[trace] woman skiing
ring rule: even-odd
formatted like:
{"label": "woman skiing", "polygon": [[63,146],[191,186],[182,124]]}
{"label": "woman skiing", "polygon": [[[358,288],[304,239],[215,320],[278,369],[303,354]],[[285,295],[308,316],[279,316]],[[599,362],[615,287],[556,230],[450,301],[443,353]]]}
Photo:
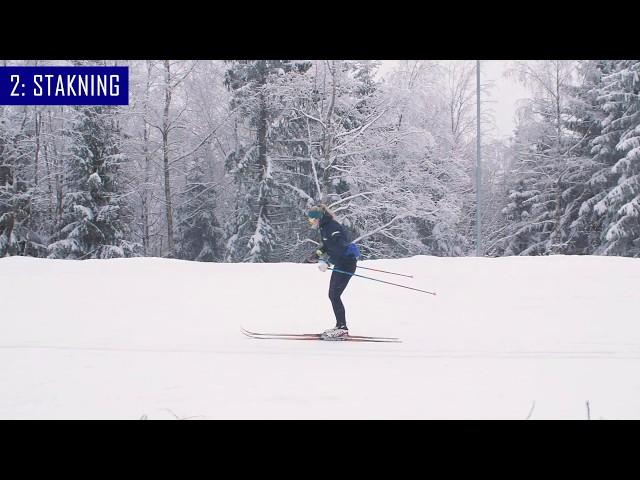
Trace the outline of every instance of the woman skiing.
{"label": "woman skiing", "polygon": [[[356,271],[357,260],[360,255],[358,248],[351,240],[349,233],[341,224],[337,222],[333,214],[323,203],[318,206],[312,207],[308,212],[308,220],[312,228],[319,229],[322,245],[311,258],[318,260],[318,267],[323,272],[328,269],[329,264],[333,264],[335,269],[352,274]],[[329,288],[329,298],[332,304],[336,320],[336,327],[323,332],[323,338],[334,339],[348,335],[348,330],[345,315],[345,309],[340,297],[350,280],[352,276],[346,273],[341,273],[334,270],[331,276]]]}

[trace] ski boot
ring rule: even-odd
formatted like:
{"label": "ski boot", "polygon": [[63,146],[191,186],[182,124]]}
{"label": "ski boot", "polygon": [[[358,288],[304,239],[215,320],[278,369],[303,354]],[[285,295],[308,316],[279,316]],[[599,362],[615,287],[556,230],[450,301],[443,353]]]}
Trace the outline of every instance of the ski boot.
{"label": "ski boot", "polygon": [[343,340],[348,336],[348,330],[346,326],[340,326],[327,330],[322,334],[321,339],[324,340],[334,341]]}

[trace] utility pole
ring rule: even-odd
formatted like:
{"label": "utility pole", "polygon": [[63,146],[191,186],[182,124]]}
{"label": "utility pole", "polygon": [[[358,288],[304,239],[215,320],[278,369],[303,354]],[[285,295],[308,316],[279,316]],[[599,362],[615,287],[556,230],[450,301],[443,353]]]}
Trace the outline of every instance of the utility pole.
{"label": "utility pole", "polygon": [[476,256],[482,256],[481,239],[481,159],[481,133],[480,124],[481,120],[480,115],[481,114],[480,107],[480,61],[476,60],[476,67],[477,93],[477,147],[476,170],[476,197],[477,201],[476,212]]}

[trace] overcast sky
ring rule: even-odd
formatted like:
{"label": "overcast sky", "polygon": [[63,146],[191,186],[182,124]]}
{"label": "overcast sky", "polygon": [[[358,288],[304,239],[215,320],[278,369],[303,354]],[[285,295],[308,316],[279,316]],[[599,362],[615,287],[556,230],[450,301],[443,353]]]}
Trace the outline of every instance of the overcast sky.
{"label": "overcast sky", "polygon": [[513,78],[505,78],[504,73],[508,66],[509,61],[497,60],[491,60],[487,61],[481,61],[481,81],[490,80],[494,80],[494,87],[491,92],[491,97],[489,98],[494,114],[496,125],[501,136],[510,136],[515,126],[515,114],[517,106],[517,101],[530,96],[529,91]]}
{"label": "overcast sky", "polygon": [[[513,78],[505,78],[504,73],[508,66],[509,61],[501,60],[486,60],[481,62],[481,83],[493,81],[494,86],[487,98],[481,100],[488,102],[493,112],[498,135],[502,137],[508,137],[512,132],[515,126],[515,114],[518,100],[529,96],[528,91]],[[381,74],[388,72],[396,65],[396,61],[383,61],[380,71]]]}

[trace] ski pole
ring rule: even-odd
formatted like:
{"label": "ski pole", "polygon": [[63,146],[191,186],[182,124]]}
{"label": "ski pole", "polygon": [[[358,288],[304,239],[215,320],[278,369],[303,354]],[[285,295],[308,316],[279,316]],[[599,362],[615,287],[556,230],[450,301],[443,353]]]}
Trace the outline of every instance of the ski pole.
{"label": "ski pole", "polygon": [[327,268],[330,270],[341,273],[353,276],[355,276],[372,280],[405,288],[433,295],[436,295],[436,293],[427,291],[406,286],[393,283],[369,277],[347,272],[334,268]]}
{"label": "ski pole", "polygon": [[364,267],[357,265],[357,268],[361,268],[362,269],[375,271],[385,273],[402,276],[410,278],[413,278],[413,275],[409,275],[398,273],[391,272],[377,269],[366,267]]}

